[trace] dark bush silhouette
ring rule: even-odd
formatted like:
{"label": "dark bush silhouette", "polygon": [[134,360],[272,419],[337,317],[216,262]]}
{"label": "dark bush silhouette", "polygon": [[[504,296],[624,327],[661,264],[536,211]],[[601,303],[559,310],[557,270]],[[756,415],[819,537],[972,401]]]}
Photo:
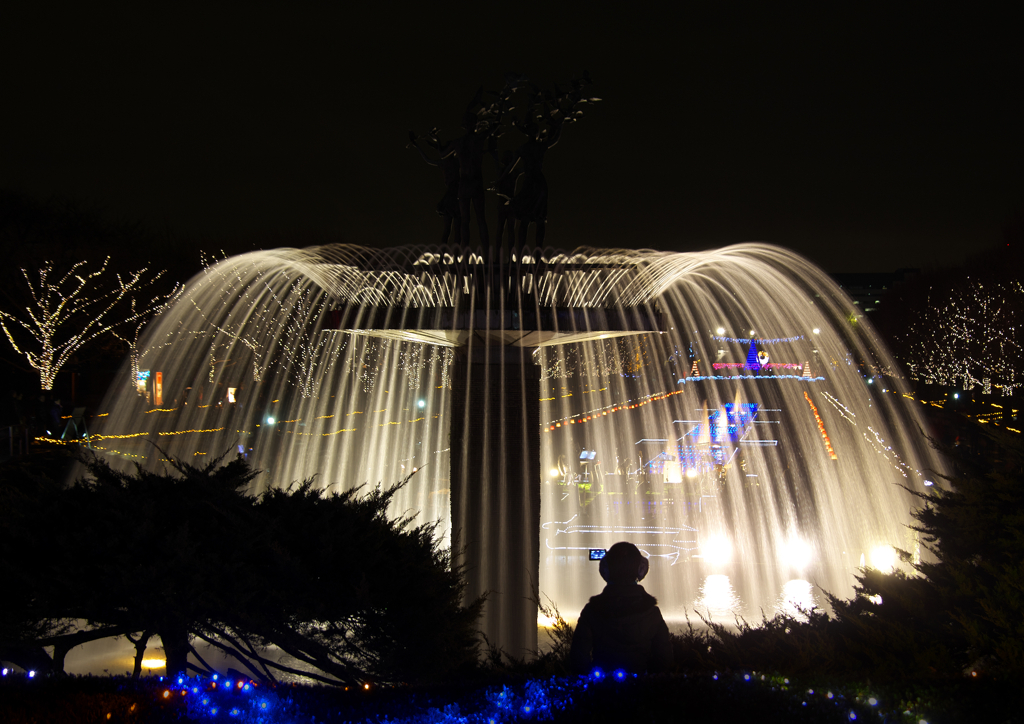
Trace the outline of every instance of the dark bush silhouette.
{"label": "dark bush silhouette", "polygon": [[921,577],[866,572],[859,587],[865,596],[880,595],[883,603],[866,614],[851,604],[849,609],[840,609],[840,614],[850,613],[856,621],[868,616],[879,626],[896,626],[917,636],[935,651],[949,651],[945,663],[952,669],[967,668],[1009,678],[1024,673],[1024,446],[1014,433],[982,428],[978,433],[988,438],[989,455],[985,459],[969,461],[957,455],[958,473],[946,479],[947,489],[936,487],[933,492],[917,495],[925,503],[915,514],[917,529],[934,558],[913,566]]}
{"label": "dark bush silhouette", "polygon": [[[172,460],[169,474],[116,472],[100,459],[86,460],[89,476],[67,489],[44,481],[9,480],[2,488],[4,506],[13,521],[0,535],[2,550],[29,552],[4,559],[4,573],[17,582],[16,595],[4,599],[5,612],[21,625],[3,625],[3,651],[40,651],[45,642],[59,646],[86,637],[128,635],[138,643],[139,659],[151,634],[161,639],[170,673],[205,669],[193,643],[203,639],[236,657],[253,678],[273,679],[275,671],[295,671],[323,681],[357,684],[366,680],[417,681],[436,679],[475,657],[475,623],[481,604],[462,606],[463,578],[434,540],[434,525],[414,525],[410,517],[391,519],[386,512],[391,499],[406,481],[372,492],[323,493],[310,481],[257,496],[246,493],[256,473],[242,459],[196,467]],[[263,656],[269,644],[288,654],[286,662]],[[53,668],[62,670],[62,655],[54,656]]]}

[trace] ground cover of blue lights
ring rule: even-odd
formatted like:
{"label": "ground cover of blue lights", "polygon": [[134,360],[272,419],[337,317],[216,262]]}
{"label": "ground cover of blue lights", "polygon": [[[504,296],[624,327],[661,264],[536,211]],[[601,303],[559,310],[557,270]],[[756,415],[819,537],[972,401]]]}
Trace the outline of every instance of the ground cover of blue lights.
{"label": "ground cover of blue lights", "polygon": [[[249,724],[325,724],[366,722],[377,724],[509,724],[515,722],[674,722],[906,722],[936,724],[965,721],[1020,721],[1020,715],[1004,706],[990,683],[969,681],[922,689],[864,685],[817,687],[776,675],[755,672],[699,673],[638,677],[622,672],[594,672],[588,677],[557,677],[492,684],[466,684],[424,689],[393,688],[344,691],[323,686],[265,686],[247,679],[219,677],[146,678],[139,682],[114,677],[42,681],[11,673],[0,687],[0,717],[13,724],[21,721],[198,722],[243,722]],[[66,692],[78,682],[78,693],[90,688],[104,696],[67,697]],[[41,688],[33,706],[32,688]],[[63,696],[65,703],[54,707]]]}
{"label": "ground cover of blue lights", "polygon": [[[536,721],[571,721],[586,712],[586,721],[594,721],[592,705],[611,696],[622,699],[639,694],[636,677],[620,670],[608,674],[596,669],[589,677],[555,677],[543,680],[531,680],[514,686],[504,685],[487,687],[459,703],[436,703],[413,699],[397,706],[392,702],[382,702],[375,707],[369,700],[362,705],[364,709],[389,709],[393,711],[360,712],[364,721],[387,722],[391,724],[496,724]],[[200,720],[228,716],[240,721],[267,723],[299,720],[297,710],[289,714],[288,709],[296,705],[291,699],[282,700],[270,692],[260,692],[249,682],[237,682],[216,688],[216,682],[181,678],[177,680],[178,689],[169,689],[164,693],[167,698],[179,693],[185,701],[189,718]],[[781,698],[775,705],[786,704],[786,720],[823,721],[822,714],[830,721],[853,721],[865,716],[878,702],[873,698],[853,702],[830,691],[815,692],[791,691],[790,696]],[[721,681],[726,690],[734,690],[737,685],[750,691],[734,691],[738,696],[755,692],[768,678],[761,675],[746,673],[731,677],[710,676],[712,681]],[[776,681],[769,681],[770,691],[788,692],[788,680]],[[610,702],[604,702],[603,711],[608,715]],[[411,708],[418,711],[394,711]]]}

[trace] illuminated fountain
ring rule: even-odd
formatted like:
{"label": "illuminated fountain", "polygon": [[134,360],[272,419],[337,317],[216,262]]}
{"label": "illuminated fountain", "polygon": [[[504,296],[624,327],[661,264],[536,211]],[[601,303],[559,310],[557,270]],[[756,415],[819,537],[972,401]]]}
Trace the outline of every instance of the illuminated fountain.
{"label": "illuminated fountain", "polygon": [[392,483],[416,471],[395,502],[394,512],[432,521],[466,566],[472,595],[490,590],[483,627],[490,640],[516,655],[536,646],[536,588],[571,619],[603,584],[587,550],[630,539],[653,560],[647,585],[671,622],[696,611],[727,620],[823,604],[821,589],[848,596],[857,566],[882,560],[893,547],[917,550],[906,529],[913,498],[938,465],[919,430],[919,414],[897,383],[869,379],[873,367],[891,368],[891,359],[833,281],[804,259],[774,246],[747,244],[716,251],[686,254],[582,248],[568,254],[550,249],[511,268],[485,267],[477,255],[416,247],[375,250],[343,245],[255,252],[216,262],[191,281],[181,301],[149,327],[137,363],[162,384],[145,398],[127,386],[112,392],[94,444],[111,458],[157,466],[162,455],[145,441],[187,461],[237,450],[265,472],[259,484],[281,486],[315,475],[324,486]]}

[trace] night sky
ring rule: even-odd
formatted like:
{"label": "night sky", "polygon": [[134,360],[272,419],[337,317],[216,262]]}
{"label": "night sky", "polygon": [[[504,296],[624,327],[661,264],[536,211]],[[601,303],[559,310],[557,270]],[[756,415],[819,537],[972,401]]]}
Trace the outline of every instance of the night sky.
{"label": "night sky", "polygon": [[[775,10],[759,15],[737,10],[707,16],[621,4],[609,15],[588,4],[477,3],[459,11],[427,3],[353,11],[354,2],[333,11],[307,11],[294,4],[238,13],[203,5],[158,8],[149,3],[58,10],[25,3],[31,10],[6,8],[0,30],[0,186],[41,200],[56,196],[201,243],[211,251],[340,241],[378,246],[437,242],[441,224],[433,209],[444,191],[438,172],[405,147],[408,130],[440,126],[443,139],[458,136],[461,113],[478,85],[497,90],[510,70],[545,86],[589,70],[592,94],[603,99],[566,131],[544,164],[550,192],[547,245],[567,249],[582,245],[691,251],[754,239],[798,250],[832,272],[880,271],[958,263],[969,253],[1003,243],[1003,229],[1024,211],[1024,66],[1018,22],[1008,17],[929,16],[879,7],[846,16]],[[517,147],[522,136],[509,128],[502,147]],[[494,195],[489,193],[490,225],[494,232]]]}

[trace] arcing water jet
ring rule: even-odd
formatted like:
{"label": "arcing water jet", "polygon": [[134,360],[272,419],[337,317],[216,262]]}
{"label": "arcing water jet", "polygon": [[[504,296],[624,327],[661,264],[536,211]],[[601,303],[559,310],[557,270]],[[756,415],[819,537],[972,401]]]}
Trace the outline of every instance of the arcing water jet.
{"label": "arcing water jet", "polygon": [[536,647],[536,595],[542,591],[570,618],[602,584],[587,551],[629,539],[652,559],[651,589],[670,620],[696,610],[716,618],[821,605],[820,589],[847,596],[862,557],[881,547],[917,550],[908,528],[911,496],[940,465],[920,432],[920,417],[898,381],[868,385],[874,368],[891,368],[891,358],[847,298],[825,274],[797,255],[769,245],[747,244],[701,253],[589,249],[527,253],[510,266],[488,265],[470,251],[411,247],[376,250],[344,245],[253,252],[214,263],[190,282],[180,302],[152,323],[139,347],[139,368],[162,372],[162,399],[144,398],[128,383],[111,391],[93,444],[112,460],[160,466],[161,451],[182,459],[238,451],[263,470],[262,485],[285,486],[315,474],[324,486],[389,483],[416,472],[395,503],[394,512],[436,521],[467,570],[470,595],[490,592],[482,626],[490,640],[516,656]]}

